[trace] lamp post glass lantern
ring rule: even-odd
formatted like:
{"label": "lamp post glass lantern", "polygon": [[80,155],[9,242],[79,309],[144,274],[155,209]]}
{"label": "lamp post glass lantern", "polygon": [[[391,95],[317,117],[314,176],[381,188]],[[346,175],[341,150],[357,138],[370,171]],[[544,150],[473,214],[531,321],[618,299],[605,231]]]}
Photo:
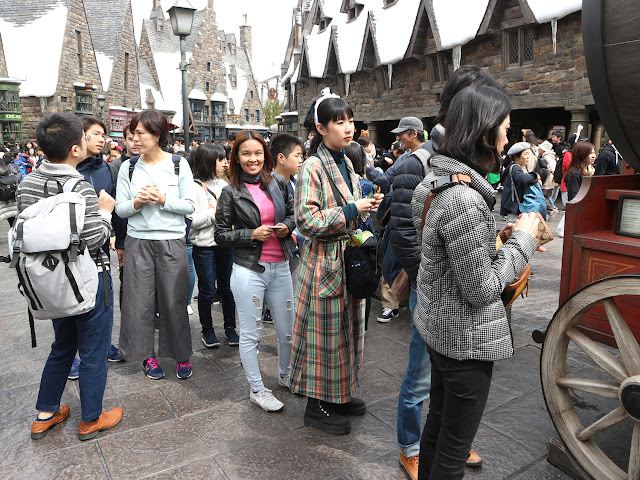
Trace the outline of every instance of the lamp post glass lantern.
{"label": "lamp post glass lantern", "polygon": [[180,40],[181,61],[179,67],[182,73],[182,90],[183,112],[183,125],[185,150],[188,154],[190,145],[189,132],[188,98],[187,93],[187,72],[188,64],[186,61],[186,36],[191,34],[193,19],[196,9],[192,7],[188,0],[178,0],[168,11],[174,35],[179,36]]}
{"label": "lamp post glass lantern", "polygon": [[105,96],[101,94],[97,98],[99,108],[100,106],[101,112],[101,119],[104,120],[103,116],[103,112],[105,105]]}

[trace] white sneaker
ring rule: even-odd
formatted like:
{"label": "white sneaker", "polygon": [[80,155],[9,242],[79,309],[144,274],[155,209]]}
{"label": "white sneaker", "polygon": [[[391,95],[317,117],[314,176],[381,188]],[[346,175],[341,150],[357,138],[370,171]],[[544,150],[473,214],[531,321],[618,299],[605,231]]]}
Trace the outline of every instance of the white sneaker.
{"label": "white sneaker", "polygon": [[188,315],[192,315],[194,312],[193,307],[192,309],[191,305],[188,305],[187,307],[187,311]]}
{"label": "white sneaker", "polygon": [[274,397],[271,390],[264,388],[261,391],[257,392],[250,391],[250,400],[268,412],[273,412],[281,410],[284,406],[284,404]]}
{"label": "white sneaker", "polygon": [[279,382],[278,380],[279,385],[288,389],[290,388],[290,375],[288,374],[287,376],[283,377],[279,377]]}

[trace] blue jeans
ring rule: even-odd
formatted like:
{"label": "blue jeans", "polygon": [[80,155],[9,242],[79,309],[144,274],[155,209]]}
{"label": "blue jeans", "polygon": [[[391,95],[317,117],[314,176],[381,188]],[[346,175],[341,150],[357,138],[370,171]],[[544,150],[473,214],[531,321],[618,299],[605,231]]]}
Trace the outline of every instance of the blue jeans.
{"label": "blue jeans", "polygon": [[52,319],[55,336],[50,353],[42,373],[40,388],[36,405],[36,410],[44,412],[54,412],[59,410],[61,397],[77,350],[81,359],[79,384],[82,413],[81,419],[86,422],[96,420],[102,412],[102,403],[107,377],[108,364],[107,360],[111,343],[111,332],[113,321],[113,288],[110,272],[107,272],[109,306],[105,306],[105,287],[102,271],[98,275],[99,280],[95,306],[91,311],[75,316]]}
{"label": "blue jeans", "polygon": [[218,246],[206,247],[200,247],[193,245],[193,259],[198,279],[198,311],[203,334],[207,333],[213,329],[211,311],[212,303],[216,290],[216,283],[222,306],[225,332],[229,329],[235,329],[236,325],[235,319],[236,309],[234,299],[230,286],[230,280],[233,263],[233,249]]}
{"label": "blue jeans", "polygon": [[[412,329],[408,365],[399,394],[397,416],[397,441],[402,454],[409,457],[419,454],[420,450],[421,430],[421,416],[423,402],[429,397],[431,385],[431,366],[426,344],[415,327],[412,320]],[[412,319],[417,303],[417,295],[416,290],[411,289],[409,304]]]}
{"label": "blue jeans", "polygon": [[193,256],[192,255],[193,246],[187,236],[187,250],[189,265],[189,273],[190,287],[188,301],[189,306],[192,300],[195,283],[196,276]]}
{"label": "blue jeans", "polygon": [[240,342],[239,347],[241,361],[250,387],[255,392],[261,391],[264,387],[258,364],[257,347],[262,329],[262,309],[265,296],[270,306],[277,337],[277,346],[279,373],[281,377],[287,376],[290,372],[293,325],[294,321],[294,301],[291,274],[287,260],[281,262],[269,263],[261,263],[265,268],[264,273],[259,273],[234,263],[231,279],[231,288],[235,298],[238,317]]}

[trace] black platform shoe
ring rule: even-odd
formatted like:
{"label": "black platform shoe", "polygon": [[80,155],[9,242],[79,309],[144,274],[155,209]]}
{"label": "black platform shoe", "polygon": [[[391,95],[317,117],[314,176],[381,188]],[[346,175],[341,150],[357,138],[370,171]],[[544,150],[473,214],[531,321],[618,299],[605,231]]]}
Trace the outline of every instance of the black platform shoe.
{"label": "black platform shoe", "polygon": [[338,435],[346,434],[350,432],[351,428],[351,424],[349,420],[340,414],[334,411],[332,404],[316,399],[309,397],[304,416],[304,424],[307,426],[313,426],[327,433]]}
{"label": "black platform shoe", "polygon": [[364,415],[366,412],[366,406],[364,401],[353,396],[350,401],[346,403],[342,404],[332,404],[334,411],[342,415]]}

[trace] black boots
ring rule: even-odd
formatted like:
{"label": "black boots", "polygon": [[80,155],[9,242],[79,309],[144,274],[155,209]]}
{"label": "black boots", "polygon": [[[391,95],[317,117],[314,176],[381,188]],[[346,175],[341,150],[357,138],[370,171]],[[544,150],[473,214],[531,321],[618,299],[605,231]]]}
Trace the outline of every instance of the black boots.
{"label": "black boots", "polygon": [[333,404],[309,397],[304,417],[304,424],[308,426],[313,426],[327,433],[341,435],[349,433],[351,429],[351,422],[343,416],[337,413],[333,409]]}
{"label": "black boots", "polygon": [[316,399],[309,397],[304,417],[304,424],[308,426],[313,426],[327,433],[339,435],[350,433],[351,427],[351,423],[344,415],[364,415],[366,411],[365,403],[361,400],[353,397],[350,402],[343,404],[335,404]]}
{"label": "black boots", "polygon": [[332,404],[335,412],[341,415],[364,415],[366,412],[366,406],[363,400],[353,397],[348,403],[340,404]]}

